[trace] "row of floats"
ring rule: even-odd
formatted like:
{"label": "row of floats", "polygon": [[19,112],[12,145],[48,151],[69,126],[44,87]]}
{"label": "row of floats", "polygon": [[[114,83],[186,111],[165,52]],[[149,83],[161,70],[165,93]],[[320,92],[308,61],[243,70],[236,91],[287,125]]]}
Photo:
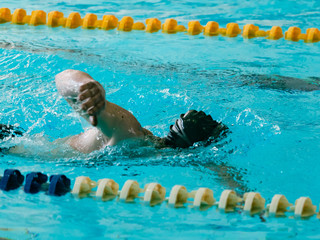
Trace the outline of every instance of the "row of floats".
{"label": "row of floats", "polygon": [[27,15],[26,9],[15,9],[12,15],[10,9],[6,8],[0,8],[0,23],[4,23],[9,22],[20,25],[27,24],[35,26],[40,25],[46,25],[50,27],[57,27],[61,26],[67,28],[74,29],[82,26],[85,29],[94,29],[96,28],[106,30],[118,29],[120,31],[124,31],[128,32],[134,30],[141,30],[151,33],[161,31],[165,33],[172,34],[179,32],[185,32],[190,35],[197,35],[201,33],[208,36],[215,36],[220,35],[230,37],[236,37],[241,34],[245,38],[265,37],[266,39],[277,40],[285,37],[286,40],[297,41],[302,40],[309,43],[312,43],[320,41],[320,31],[316,28],[311,28],[307,29],[306,33],[302,33],[301,29],[297,27],[291,27],[283,34],[282,28],[278,26],[273,26],[269,31],[260,30],[259,27],[252,24],[245,25],[242,30],[237,23],[228,23],[226,28],[220,28],[218,23],[213,21],[209,21],[206,26],[202,26],[199,21],[190,21],[187,28],[182,25],[178,25],[178,22],[174,19],[166,19],[163,25],[158,18],[150,18],[145,21],[145,25],[143,22],[134,22],[133,18],[129,16],[125,16],[119,22],[118,18],[113,15],[104,15],[102,20],[98,20],[97,14],[87,13],[83,19],[78,12],[72,12],[68,17],[64,17],[64,13],[57,11],[50,11],[47,16],[46,12],[39,10],[32,11],[31,15]]}
{"label": "row of floats", "polygon": [[[194,191],[188,192],[185,186],[180,185],[176,185],[172,188],[168,197],[166,197],[166,189],[158,183],[150,183],[145,185],[144,188],[140,188],[139,183],[134,180],[127,180],[119,192],[119,184],[109,178],[101,179],[97,182],[92,180],[88,177],[82,176],[76,178],[73,188],[71,190],[71,180],[64,175],[51,175],[49,179],[47,175],[40,172],[32,172],[27,174],[25,178],[18,169],[6,169],[3,176],[0,180],[0,189],[4,191],[8,191],[20,188],[25,181],[23,188],[24,192],[34,194],[44,190],[48,195],[61,196],[70,192],[75,197],[80,198],[91,197],[103,201],[109,201],[116,199],[122,202],[134,202],[138,199],[148,206],[153,206],[167,202],[170,207],[177,208],[189,206],[197,209],[204,210],[214,206],[222,212],[229,213],[229,212],[242,211],[247,214],[252,215],[258,214],[262,215],[264,214],[269,217],[275,217],[284,216],[288,213],[293,213],[291,217],[306,219],[316,214],[316,206],[313,205],[311,199],[307,197],[301,197],[295,201],[294,205],[288,202],[287,198],[283,195],[279,194],[274,195],[270,204],[265,207],[265,200],[259,193],[255,192],[245,193],[242,199],[232,190],[224,190],[221,195],[219,201],[216,201],[212,190],[208,188],[200,188]],[[320,211],[316,216],[320,219]]]}

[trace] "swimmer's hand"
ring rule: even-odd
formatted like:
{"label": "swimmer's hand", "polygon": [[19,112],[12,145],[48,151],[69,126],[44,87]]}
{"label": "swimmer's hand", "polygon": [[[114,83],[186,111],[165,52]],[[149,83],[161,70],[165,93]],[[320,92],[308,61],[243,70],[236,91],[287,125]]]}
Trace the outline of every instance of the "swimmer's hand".
{"label": "swimmer's hand", "polygon": [[78,96],[79,100],[83,102],[81,106],[81,109],[85,111],[89,116],[89,121],[93,126],[97,126],[98,122],[97,121],[97,116],[101,110],[105,107],[106,102],[105,97],[105,91],[101,84],[99,82],[95,81],[90,81],[80,86],[80,91]]}

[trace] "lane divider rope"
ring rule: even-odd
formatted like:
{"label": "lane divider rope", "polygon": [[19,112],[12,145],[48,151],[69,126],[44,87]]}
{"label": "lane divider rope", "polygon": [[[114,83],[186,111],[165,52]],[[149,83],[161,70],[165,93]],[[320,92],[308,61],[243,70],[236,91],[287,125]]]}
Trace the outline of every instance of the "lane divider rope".
{"label": "lane divider rope", "polygon": [[[90,197],[102,201],[110,201],[117,198],[121,202],[129,203],[130,202],[135,202],[138,198],[144,205],[153,206],[167,202],[168,206],[174,208],[179,208],[189,206],[198,209],[205,210],[214,206],[222,212],[226,213],[238,211],[242,211],[246,214],[251,215],[260,214],[260,216],[264,215],[268,217],[282,217],[289,213],[293,213],[291,218],[307,219],[317,214],[317,218],[320,219],[320,212],[316,213],[316,208],[309,197],[301,197],[296,200],[294,205],[288,202],[287,198],[283,195],[279,194],[274,195],[270,204],[265,205],[265,200],[259,193],[255,192],[245,193],[241,199],[233,190],[224,190],[221,195],[219,201],[216,201],[212,190],[208,188],[202,187],[194,191],[188,192],[185,186],[179,185],[173,186],[168,197],[166,197],[166,189],[160,184],[155,182],[147,184],[142,189],[137,181],[133,180],[127,180],[119,192],[119,184],[109,178],[101,179],[97,182],[92,180],[86,176],[80,176],[76,178],[73,188],[70,188],[71,180],[64,175],[51,175],[47,184],[48,176],[40,172],[32,172],[26,175],[25,184],[22,189],[27,193],[34,194],[44,190],[48,195],[61,196],[71,192],[71,195],[77,198],[81,198]],[[18,169],[5,169],[3,177],[0,177],[0,190],[7,191],[18,189],[23,185],[24,177]],[[92,190],[97,187],[96,191]]]}
{"label": "lane divider rope", "polygon": [[145,21],[145,25],[143,22],[134,22],[133,18],[129,16],[125,16],[119,22],[118,18],[113,15],[104,15],[102,20],[98,20],[97,14],[87,13],[83,19],[78,12],[71,12],[68,17],[64,17],[64,13],[57,11],[52,11],[47,14],[41,10],[36,10],[31,12],[31,15],[27,15],[26,10],[20,8],[11,13],[10,9],[6,8],[0,8],[0,24],[10,22],[14,24],[22,25],[26,24],[34,26],[42,25],[46,25],[49,27],[63,27],[73,29],[80,27],[84,29],[94,29],[111,30],[117,28],[118,31],[123,31],[128,32],[135,30],[145,31],[151,33],[157,32],[161,30],[163,33],[172,34],[183,32],[190,35],[198,35],[202,33],[207,36],[216,36],[221,35],[227,37],[236,37],[241,34],[244,38],[248,39],[260,37],[264,37],[271,40],[278,40],[284,37],[287,40],[294,41],[298,41],[302,40],[307,43],[314,43],[320,41],[320,32],[318,28],[307,28],[306,33],[302,33],[300,28],[296,27],[291,27],[283,34],[282,28],[278,26],[274,26],[269,30],[265,31],[259,29],[259,27],[252,24],[246,24],[241,30],[237,23],[228,23],[225,28],[221,28],[217,22],[209,21],[206,26],[202,26],[199,21],[190,21],[187,28],[182,25],[178,25],[178,22],[174,19],[166,19],[163,25],[160,20],[156,18],[150,18]]}

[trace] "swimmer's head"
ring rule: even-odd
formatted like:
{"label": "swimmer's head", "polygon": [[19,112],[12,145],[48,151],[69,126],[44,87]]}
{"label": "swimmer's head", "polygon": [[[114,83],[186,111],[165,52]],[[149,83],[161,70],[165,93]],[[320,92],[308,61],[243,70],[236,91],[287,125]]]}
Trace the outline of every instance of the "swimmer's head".
{"label": "swimmer's head", "polygon": [[181,114],[179,119],[176,120],[175,124],[170,126],[170,131],[164,139],[166,145],[175,148],[186,148],[192,146],[195,142],[207,141],[210,139],[216,139],[228,129],[225,125],[214,120],[213,120],[211,116],[204,113],[203,111],[190,110],[185,114]]}

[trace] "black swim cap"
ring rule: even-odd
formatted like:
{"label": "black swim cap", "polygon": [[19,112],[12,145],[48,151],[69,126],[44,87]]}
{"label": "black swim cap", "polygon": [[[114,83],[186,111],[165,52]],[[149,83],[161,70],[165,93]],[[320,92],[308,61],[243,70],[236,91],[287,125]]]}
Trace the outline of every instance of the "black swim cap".
{"label": "black swim cap", "polygon": [[165,139],[165,143],[170,146],[176,148],[174,147],[186,148],[191,146],[195,143],[201,141],[205,141],[212,137],[216,138],[220,136],[220,134],[228,128],[224,125],[214,120],[213,120],[211,116],[206,114],[202,111],[190,110],[185,114],[181,114],[179,119],[176,120],[175,125],[170,125],[170,131]]}

